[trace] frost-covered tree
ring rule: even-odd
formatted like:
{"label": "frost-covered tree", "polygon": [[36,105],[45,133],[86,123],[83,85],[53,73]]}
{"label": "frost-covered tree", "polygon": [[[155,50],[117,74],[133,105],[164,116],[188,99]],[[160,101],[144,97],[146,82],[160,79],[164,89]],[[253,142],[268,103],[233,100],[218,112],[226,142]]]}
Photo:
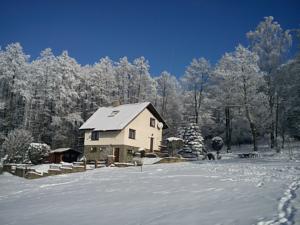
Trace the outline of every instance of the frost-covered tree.
{"label": "frost-covered tree", "polygon": [[23,163],[28,161],[28,156],[27,151],[28,153],[28,148],[33,139],[29,131],[22,129],[15,129],[8,134],[3,143],[1,147],[1,151],[0,158],[5,157],[3,156],[7,155],[7,160],[8,162],[17,163]]}
{"label": "frost-covered tree", "polygon": [[133,84],[133,98],[132,102],[138,102],[145,101],[147,98],[147,94],[150,94],[151,89],[149,90],[151,83],[150,84],[151,79],[149,71],[150,65],[149,67],[149,62],[143,57],[139,57],[141,58],[138,58],[133,61],[134,69],[132,78]]}
{"label": "frost-covered tree", "polygon": [[115,100],[116,90],[116,84],[114,72],[113,63],[108,57],[104,57],[106,58],[103,58],[90,69],[89,74],[90,72],[89,77],[87,77],[88,80],[90,84],[91,92],[91,100],[92,102],[93,100],[95,109],[96,109],[101,106],[105,106],[110,105],[113,100]]}
{"label": "frost-covered tree", "polygon": [[177,130],[180,126],[182,122],[182,117],[181,115],[183,110],[182,99],[182,89],[178,81],[175,76],[173,76],[169,73],[167,71],[163,71],[160,76],[155,79],[157,83],[157,97],[155,105],[162,116],[168,123],[170,128],[168,134],[172,136],[177,135]]}
{"label": "frost-covered tree", "polygon": [[276,22],[272,16],[268,16],[270,17],[265,17],[264,21],[260,22],[257,27],[255,31],[251,31],[246,34],[250,42],[251,50],[255,52],[259,57],[258,64],[260,68],[265,74],[266,85],[265,92],[268,97],[269,113],[270,119],[270,131],[271,149],[276,145],[276,141],[274,137],[275,129],[275,120],[274,109],[276,102],[276,90],[274,80],[274,74],[278,68],[283,62],[285,58],[287,52],[292,42],[292,38],[288,31],[283,30],[278,22]]}
{"label": "frost-covered tree", "polygon": [[217,68],[216,73],[221,76],[222,76],[225,83],[228,78],[232,83],[232,88],[230,91],[234,105],[243,109],[249,125],[251,131],[254,151],[258,150],[257,149],[257,130],[256,119],[262,116],[257,109],[258,107],[263,108],[264,102],[266,99],[264,95],[260,90],[264,83],[263,77],[258,66],[258,56],[247,49],[240,45],[239,45],[233,53],[226,54],[220,61]]}
{"label": "frost-covered tree", "polygon": [[193,59],[190,65],[188,66],[182,79],[183,84],[188,92],[190,93],[190,96],[186,99],[191,101],[191,108],[193,111],[193,115],[195,118],[195,122],[198,123],[199,121],[199,117],[201,108],[205,94],[206,89],[211,72],[211,67],[209,62],[204,58],[199,58],[201,59]]}
{"label": "frost-covered tree", "polygon": [[128,61],[127,57],[123,57],[116,63],[115,72],[117,87],[117,94],[119,98],[119,100],[123,103],[129,103],[130,101],[130,90],[128,89],[132,88],[130,82],[131,84],[133,69],[133,65]]}
{"label": "frost-covered tree", "polygon": [[28,65],[29,56],[25,55],[21,46],[19,43],[15,43],[8,45],[5,49],[5,51],[1,51],[0,64],[0,98],[2,103],[3,113],[1,115],[3,123],[0,127],[1,130],[6,136],[10,130],[14,129],[23,125],[27,118],[26,113],[27,113],[26,104],[30,98],[29,93],[30,88],[28,85],[28,81],[30,78],[28,71],[29,63]]}
{"label": "frost-covered tree", "polygon": [[51,122],[51,118],[55,113],[54,105],[57,100],[56,96],[56,91],[58,75],[56,68],[57,68],[57,60],[53,53],[51,49],[47,48],[48,49],[43,50],[38,58],[31,63],[30,70],[31,78],[30,82],[32,87],[30,91],[32,96],[28,105],[29,110],[27,122],[24,126],[31,131],[33,136],[35,140],[39,142],[41,141],[51,143],[51,139],[48,132]]}

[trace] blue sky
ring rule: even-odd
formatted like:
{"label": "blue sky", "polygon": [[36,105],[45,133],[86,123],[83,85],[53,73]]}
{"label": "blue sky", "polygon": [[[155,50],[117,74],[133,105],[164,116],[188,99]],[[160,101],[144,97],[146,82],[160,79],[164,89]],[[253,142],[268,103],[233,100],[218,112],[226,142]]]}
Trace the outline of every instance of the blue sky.
{"label": "blue sky", "polygon": [[25,52],[33,58],[37,57],[42,50],[48,47],[52,48],[55,54],[60,54],[62,50],[68,50],[69,54],[81,64],[92,64],[107,55],[114,60],[118,60],[121,56],[127,56],[130,60],[143,55],[149,60],[152,74],[156,75],[166,69],[176,76],[182,75],[186,67],[193,58],[205,57],[214,64],[226,52],[232,51],[239,42],[247,46],[246,32],[253,30],[264,17],[272,14],[284,29],[300,28],[300,1],[294,0],[277,0],[219,1],[211,0],[207,1],[185,0],[180,1],[174,0],[151,0],[147,1],[139,0],[109,0],[103,1],[81,0],[35,0],[0,0],[0,45],[3,47],[12,42],[20,42],[24,48]]}

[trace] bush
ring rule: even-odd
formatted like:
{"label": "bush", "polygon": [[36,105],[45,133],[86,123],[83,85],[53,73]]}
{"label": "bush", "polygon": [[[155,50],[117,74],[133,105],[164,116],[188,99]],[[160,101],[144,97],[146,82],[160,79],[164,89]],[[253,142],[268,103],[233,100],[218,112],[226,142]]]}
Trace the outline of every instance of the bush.
{"label": "bush", "polygon": [[28,155],[31,162],[36,165],[39,164],[43,163],[44,160],[48,157],[50,150],[50,146],[46,145],[48,144],[36,143],[31,143],[28,149]]}
{"label": "bush", "polygon": [[216,151],[220,151],[222,148],[224,144],[223,140],[222,138],[217,136],[218,137],[214,137],[212,140],[212,148]]}
{"label": "bush", "polygon": [[2,145],[1,150],[0,158],[6,156],[7,154],[7,162],[14,163],[23,163],[28,162],[28,148],[33,139],[29,131],[22,129],[15,129],[8,134],[4,141]]}

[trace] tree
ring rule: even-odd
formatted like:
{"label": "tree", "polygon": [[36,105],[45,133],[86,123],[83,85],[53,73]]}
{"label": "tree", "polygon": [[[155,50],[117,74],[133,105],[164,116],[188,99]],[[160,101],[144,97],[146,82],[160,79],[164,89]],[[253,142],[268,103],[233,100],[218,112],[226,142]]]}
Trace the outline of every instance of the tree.
{"label": "tree", "polygon": [[22,129],[16,129],[12,131],[7,135],[7,136],[1,147],[1,156],[0,158],[4,157],[5,155],[9,156],[7,158],[8,162],[15,163],[23,163],[27,161],[28,161],[28,148],[33,139],[29,131]]}
{"label": "tree", "polygon": [[106,58],[103,58],[91,68],[89,72],[90,72],[89,77],[87,77],[90,86],[92,99],[91,99],[94,103],[93,105],[95,109],[96,109],[101,106],[105,106],[110,105],[113,101],[115,97],[116,93],[116,84],[113,63],[108,57],[104,57]]}
{"label": "tree", "polygon": [[120,101],[125,104],[130,102],[130,89],[132,85],[130,85],[132,78],[133,65],[128,61],[127,57],[123,57],[116,63],[115,72],[116,79],[117,85],[117,94],[118,96]]}
{"label": "tree", "polygon": [[184,148],[186,151],[190,151],[196,156],[199,158],[203,153],[203,139],[199,125],[195,123],[190,123],[189,125],[184,128],[183,135],[182,137],[184,141]]}
{"label": "tree", "polygon": [[208,84],[208,80],[210,76],[211,72],[211,67],[208,61],[204,58],[199,58],[201,59],[193,59],[191,63],[187,68],[183,77],[182,76],[182,81],[186,89],[190,92],[191,92],[193,101],[192,102],[192,107],[194,112],[195,122],[198,123],[199,121],[199,116],[204,96],[206,88]]}
{"label": "tree", "polygon": [[[289,31],[285,31],[281,28],[280,24],[276,22],[272,16],[268,16],[270,17],[265,17],[264,21],[260,22],[255,31],[251,31],[246,34],[250,42],[250,46],[251,50],[255,52],[259,57],[258,65],[263,72],[265,72],[266,87],[265,92],[268,97],[269,110],[269,114],[271,119],[270,124],[270,131],[271,149],[277,144],[274,137],[275,129],[275,122],[274,109],[276,101],[276,90],[274,80],[274,74],[278,67],[281,65],[288,50],[291,45],[292,39]],[[275,113],[278,113],[277,109]]]}
{"label": "tree", "polygon": [[7,46],[4,51],[0,52],[0,85],[1,89],[0,98],[3,102],[4,107],[2,117],[3,115],[3,123],[0,129],[6,136],[10,130],[14,129],[23,125],[27,118],[26,113],[26,104],[30,98],[29,93],[30,88],[27,81],[31,78],[28,75],[28,69],[29,65],[28,62],[29,56],[25,55],[23,51],[22,46],[18,43],[14,43]]}
{"label": "tree", "polygon": [[173,76],[169,73],[167,71],[163,71],[155,80],[157,83],[157,97],[155,106],[156,106],[161,115],[167,122],[170,126],[169,127],[168,135],[173,136],[177,134],[177,130],[181,124],[182,120],[182,116],[181,116],[183,109],[183,105],[181,104],[182,100],[182,89],[178,81],[175,76]]}
{"label": "tree", "polygon": [[248,121],[252,136],[253,150],[256,151],[257,149],[257,137],[256,116],[258,112],[257,106],[263,107],[264,95],[260,91],[260,87],[264,84],[262,75],[258,66],[258,56],[247,49],[240,45],[239,45],[233,53],[225,54],[219,63],[217,68],[216,73],[223,77],[225,85],[228,78],[232,86],[232,89],[226,91],[230,91],[231,99],[233,106],[241,107],[244,111],[246,117]]}
{"label": "tree", "polygon": [[150,94],[148,90],[151,78],[150,76],[149,69],[150,68],[149,63],[144,57],[136,58],[133,62],[134,67],[133,76],[133,84],[132,84],[134,88],[133,97],[134,95],[132,102],[138,102],[145,101],[147,93],[148,94]]}
{"label": "tree", "polygon": [[30,81],[31,85],[31,98],[28,104],[29,112],[27,116],[28,118],[25,127],[31,131],[35,141],[41,142],[51,143],[51,138],[48,131],[49,131],[52,116],[54,116],[55,112],[54,107],[55,101],[58,100],[56,97],[57,96],[56,91],[58,77],[59,75],[56,70],[57,66],[57,59],[53,54],[51,48],[46,48],[48,49],[43,50],[38,58],[31,63],[30,69],[31,77]]}

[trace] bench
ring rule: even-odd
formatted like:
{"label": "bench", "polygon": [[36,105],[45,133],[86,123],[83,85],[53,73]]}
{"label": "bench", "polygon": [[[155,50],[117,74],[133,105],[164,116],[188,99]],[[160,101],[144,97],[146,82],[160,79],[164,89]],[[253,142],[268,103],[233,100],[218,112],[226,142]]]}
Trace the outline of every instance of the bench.
{"label": "bench", "polygon": [[259,157],[259,154],[257,153],[239,153],[238,156],[240,158],[255,158]]}

